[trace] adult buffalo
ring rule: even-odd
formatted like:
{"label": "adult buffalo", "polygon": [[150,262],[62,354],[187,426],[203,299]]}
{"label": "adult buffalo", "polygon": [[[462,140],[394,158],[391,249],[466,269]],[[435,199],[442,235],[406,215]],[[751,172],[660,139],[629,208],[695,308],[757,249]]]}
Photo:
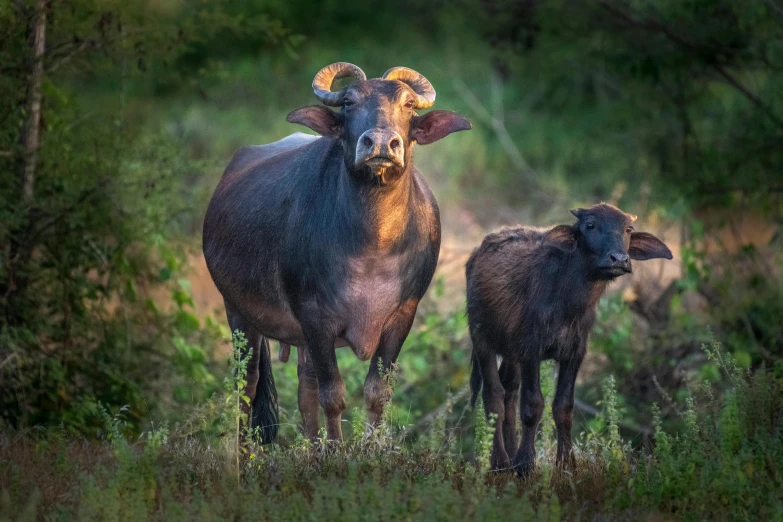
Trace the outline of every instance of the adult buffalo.
{"label": "adult buffalo", "polygon": [[[371,422],[377,424],[389,394],[380,377],[379,362],[387,370],[396,360],[413,321],[417,306],[432,278],[439,256],[440,224],[438,206],[425,180],[412,163],[413,144],[429,144],[456,131],[471,129],[471,122],[451,111],[432,111],[420,116],[414,111],[433,106],[436,91],[424,76],[408,68],[394,67],[381,78],[368,80],[359,66],[341,62],[324,67],[313,79],[314,93],[324,105],[341,108],[337,112],[322,106],[308,106],[291,112],[286,120],[312,128],[320,137],[295,133],[275,143],[242,148],[235,153],[213,195],[204,221],[203,248],[210,274],[223,297],[231,330],[243,332],[253,353],[248,366],[246,393],[252,404],[251,425],[260,428],[264,443],[276,438],[278,419],[277,399],[270,361],[268,339],[279,340],[283,359],[288,345],[298,346],[299,405],[306,437],[315,438],[318,432],[318,403],[325,411],[329,439],[340,439],[345,387],[338,369],[335,348],[348,345],[361,360],[373,359],[363,388]],[[331,91],[334,80],[349,77],[357,81],[337,91]]]}

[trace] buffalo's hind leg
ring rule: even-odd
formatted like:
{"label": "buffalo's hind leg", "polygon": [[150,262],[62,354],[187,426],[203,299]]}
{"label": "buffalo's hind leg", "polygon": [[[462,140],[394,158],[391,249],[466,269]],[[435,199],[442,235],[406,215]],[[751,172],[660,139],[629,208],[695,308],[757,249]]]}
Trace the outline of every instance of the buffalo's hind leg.
{"label": "buffalo's hind leg", "polygon": [[365,401],[368,409],[368,423],[374,428],[379,425],[384,408],[390,398],[391,392],[383,378],[381,372],[385,373],[389,371],[398,358],[401,348],[410,330],[415,316],[418,300],[411,299],[402,304],[398,310],[385,327],[378,346],[371,360],[369,371],[365,381],[364,390]]}
{"label": "buffalo's hind leg", "polygon": [[501,383],[505,391],[504,400],[504,408],[506,413],[503,424],[503,436],[506,453],[510,456],[515,455],[518,449],[517,430],[517,413],[519,409],[520,386],[521,380],[521,369],[519,364],[504,358],[499,371]]}
{"label": "buffalo's hind leg", "polygon": [[[260,428],[260,434],[264,443],[272,442],[276,437],[278,429],[277,396],[271,368],[268,340],[257,330],[229,303],[225,302],[227,317],[233,336],[237,331],[241,332],[248,343],[240,356],[244,358],[250,353],[250,357],[247,362],[244,394],[249,398],[249,404],[242,400],[240,406],[243,413],[249,421],[251,426]],[[241,440],[245,437],[248,426],[243,424],[240,435]]]}

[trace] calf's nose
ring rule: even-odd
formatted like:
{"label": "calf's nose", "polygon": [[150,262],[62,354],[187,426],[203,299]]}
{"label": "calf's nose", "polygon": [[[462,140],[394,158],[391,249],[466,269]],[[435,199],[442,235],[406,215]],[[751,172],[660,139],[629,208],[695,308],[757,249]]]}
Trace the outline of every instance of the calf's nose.
{"label": "calf's nose", "polygon": [[629,256],[627,253],[622,252],[614,252],[610,254],[610,259],[613,266],[628,264]]}

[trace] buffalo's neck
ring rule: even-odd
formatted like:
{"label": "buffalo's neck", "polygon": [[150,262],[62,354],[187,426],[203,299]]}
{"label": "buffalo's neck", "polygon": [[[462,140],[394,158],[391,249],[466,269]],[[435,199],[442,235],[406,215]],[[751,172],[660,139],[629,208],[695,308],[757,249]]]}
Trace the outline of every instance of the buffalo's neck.
{"label": "buffalo's neck", "polygon": [[405,171],[396,173],[393,181],[381,184],[379,179],[361,179],[350,173],[346,172],[346,178],[357,203],[360,207],[357,212],[362,218],[362,225],[365,231],[368,247],[379,250],[393,250],[407,239],[409,228],[409,224],[415,211],[412,207],[415,203],[416,196],[412,178],[413,173],[411,166],[406,166]]}
{"label": "buffalo's neck", "polygon": [[392,186],[371,187],[368,196],[368,206],[372,241],[376,247],[382,250],[392,248],[403,240],[413,211],[411,204],[413,196],[412,192],[411,173],[406,171]]}

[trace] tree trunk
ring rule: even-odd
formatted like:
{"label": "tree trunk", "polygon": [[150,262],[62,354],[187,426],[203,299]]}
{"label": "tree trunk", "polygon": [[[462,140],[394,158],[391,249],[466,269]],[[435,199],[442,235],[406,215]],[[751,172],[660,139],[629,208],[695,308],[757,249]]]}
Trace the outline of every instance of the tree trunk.
{"label": "tree trunk", "polygon": [[[21,175],[22,189],[21,199],[25,203],[26,221],[14,229],[0,261],[6,263],[7,279],[0,283],[0,324],[22,324],[26,309],[26,292],[29,281],[28,271],[34,248],[31,242],[32,230],[35,222],[34,191],[37,156],[40,140],[42,85],[44,74],[44,63],[47,15],[50,0],[39,0],[35,12],[30,15],[30,35],[29,44],[32,49],[32,56],[27,76],[27,105],[26,117],[20,138],[24,152]],[[21,7],[20,12],[27,14]]]}
{"label": "tree trunk", "polygon": [[29,202],[33,201],[37,150],[39,145],[41,102],[41,91],[44,68],[44,61],[47,15],[47,0],[39,0],[33,28],[33,62],[29,79],[29,109],[25,140],[25,158],[23,182],[23,198]]}

